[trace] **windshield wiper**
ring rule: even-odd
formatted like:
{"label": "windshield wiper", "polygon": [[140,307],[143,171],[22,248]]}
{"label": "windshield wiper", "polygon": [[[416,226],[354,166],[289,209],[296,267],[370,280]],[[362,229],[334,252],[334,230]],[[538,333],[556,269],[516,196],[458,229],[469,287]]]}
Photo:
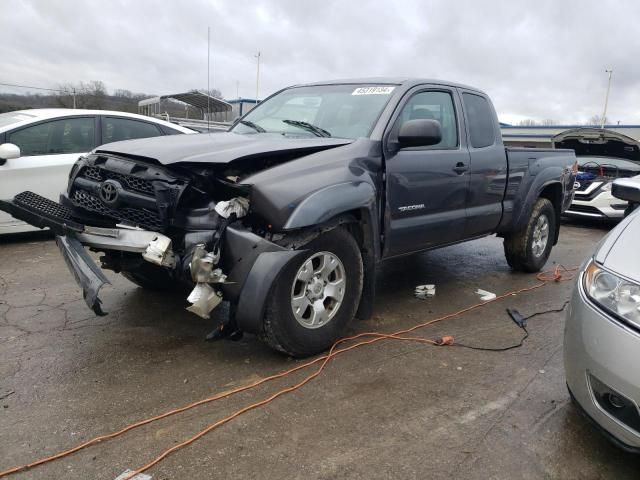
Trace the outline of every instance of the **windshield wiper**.
{"label": "windshield wiper", "polygon": [[291,125],[296,126],[311,132],[319,137],[330,137],[332,136],[330,132],[322,128],[312,124],[304,121],[292,120],[285,119],[281,122]]}
{"label": "windshield wiper", "polygon": [[240,123],[249,127],[260,133],[265,133],[266,131],[265,129],[254,123],[250,121],[246,120],[239,120],[238,124],[239,123]]}

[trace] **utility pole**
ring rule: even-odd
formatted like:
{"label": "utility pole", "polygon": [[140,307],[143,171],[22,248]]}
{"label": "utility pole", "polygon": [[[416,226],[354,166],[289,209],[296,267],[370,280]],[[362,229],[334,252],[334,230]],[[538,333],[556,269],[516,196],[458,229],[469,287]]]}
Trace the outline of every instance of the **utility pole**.
{"label": "utility pole", "polygon": [[76,91],[75,87],[72,87],[72,91],[73,105],[73,109],[76,109]]}
{"label": "utility pole", "polygon": [[210,91],[211,93],[210,86],[210,26],[208,26],[207,53],[207,131],[210,131]]}
{"label": "utility pole", "polygon": [[605,121],[607,112],[609,93],[610,93],[611,81],[612,77],[613,69],[609,70],[605,70],[606,73],[608,73],[608,85],[605,98],[604,109],[601,121],[601,129],[604,129]]}
{"label": "utility pole", "polygon": [[262,52],[258,51],[257,55],[254,56],[257,58],[257,66],[256,87],[256,105],[258,104],[259,90],[260,67],[260,61],[261,53]]}
{"label": "utility pole", "polygon": [[236,80],[236,84],[237,98],[237,99],[241,98],[239,96],[239,80]]}

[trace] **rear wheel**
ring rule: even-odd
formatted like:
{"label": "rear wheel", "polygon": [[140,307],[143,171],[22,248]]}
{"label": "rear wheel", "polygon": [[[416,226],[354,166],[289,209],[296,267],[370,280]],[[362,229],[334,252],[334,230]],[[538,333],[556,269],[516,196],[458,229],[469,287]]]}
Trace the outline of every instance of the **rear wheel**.
{"label": "rear wheel", "polygon": [[547,261],[551,251],[556,228],[556,213],[552,203],[546,198],[539,198],[535,204],[528,222],[522,230],[504,237],[504,246],[505,256],[509,265],[515,270],[527,272],[535,272],[540,271]]}
{"label": "rear wheel", "polygon": [[309,252],[285,267],[274,286],[265,312],[263,339],[273,348],[294,357],[302,357],[316,354],[329,348],[344,333],[356,312],[362,291],[363,279],[363,265],[359,248],[354,238],[344,228],[337,228],[320,236],[308,244],[303,248]]}

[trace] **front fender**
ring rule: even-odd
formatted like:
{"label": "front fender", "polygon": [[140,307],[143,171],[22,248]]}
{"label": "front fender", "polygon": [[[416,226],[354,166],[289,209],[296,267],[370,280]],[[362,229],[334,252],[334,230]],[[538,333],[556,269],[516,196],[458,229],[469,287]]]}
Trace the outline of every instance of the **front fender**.
{"label": "front fender", "polygon": [[369,210],[376,206],[376,192],[371,184],[364,182],[346,182],[323,188],[312,193],[299,203],[288,218],[284,226],[285,230],[296,229],[321,224],[343,213],[364,208]]}
{"label": "front fender", "polygon": [[257,334],[261,333],[266,304],[273,285],[278,279],[285,266],[299,255],[306,253],[306,250],[286,250],[282,251],[263,252],[258,256],[251,269],[242,288],[235,315],[238,328],[245,332]]}

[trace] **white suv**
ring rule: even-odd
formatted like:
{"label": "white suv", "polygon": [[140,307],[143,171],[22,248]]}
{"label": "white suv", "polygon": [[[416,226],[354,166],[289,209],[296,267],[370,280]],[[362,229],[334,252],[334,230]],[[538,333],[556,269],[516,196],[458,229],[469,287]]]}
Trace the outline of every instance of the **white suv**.
{"label": "white suv", "polygon": [[624,216],[628,203],[611,195],[612,181],[617,178],[633,176],[640,174],[640,163],[620,158],[602,157],[578,157],[579,172],[576,179],[573,202],[564,214],[568,216],[600,218],[605,219],[620,219]]}

